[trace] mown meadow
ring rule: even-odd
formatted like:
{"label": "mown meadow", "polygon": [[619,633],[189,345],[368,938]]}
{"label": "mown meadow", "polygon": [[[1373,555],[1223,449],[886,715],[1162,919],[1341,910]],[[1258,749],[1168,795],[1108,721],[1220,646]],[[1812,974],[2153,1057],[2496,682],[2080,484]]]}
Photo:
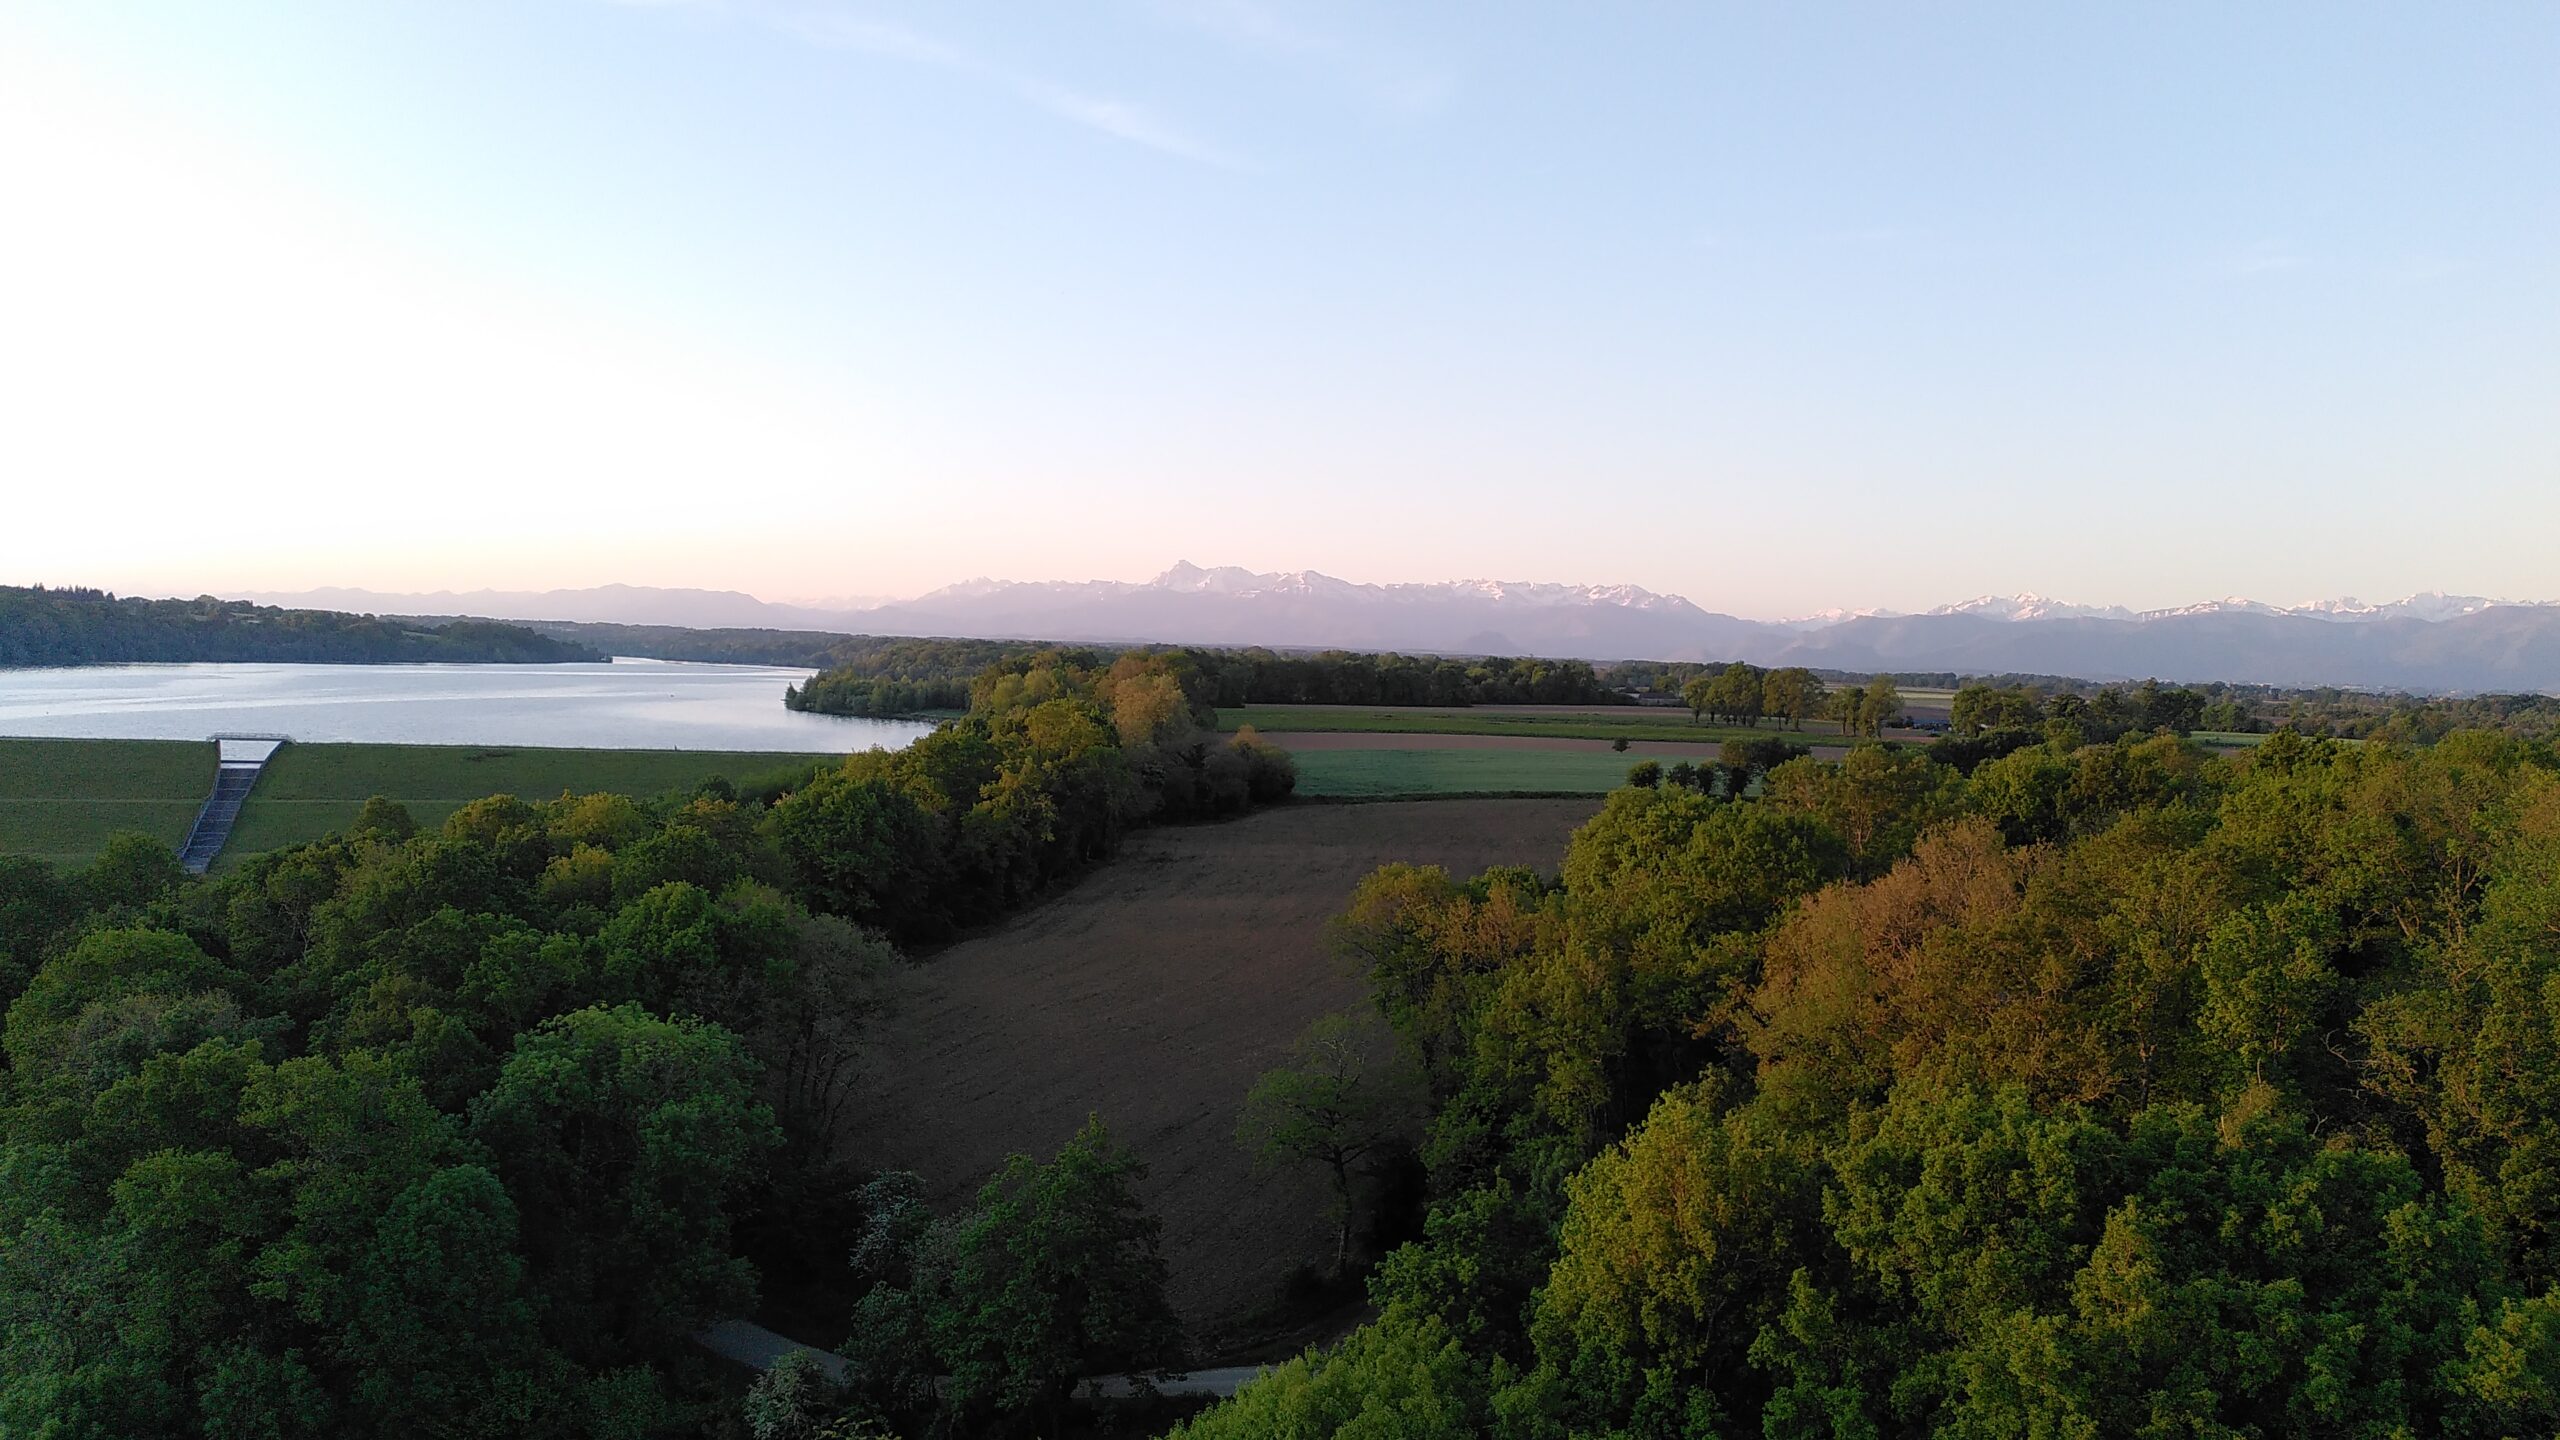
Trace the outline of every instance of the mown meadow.
{"label": "mown meadow", "polygon": [[1623,785],[1631,767],[1629,757],[1608,751],[1394,749],[1390,750],[1306,750],[1292,753],[1298,770],[1298,794],[1313,799],[1379,799],[1481,795],[1601,794]]}
{"label": "mown meadow", "polygon": [[1463,707],[1402,707],[1259,705],[1220,709],[1219,725],[1228,731],[1247,726],[1266,732],[1490,735],[1538,738],[1716,743],[1729,738],[1776,738],[1806,745],[1841,745],[1846,739],[1837,727],[1826,724],[1817,729],[1694,723],[1686,711],[1659,707],[1571,708],[1549,711]]}
{"label": "mown meadow", "polygon": [[[545,797],[599,792],[643,796],[690,791],[718,777],[741,785],[842,760],[840,756],[737,752],[288,743],[270,761],[243,810],[225,860],[314,840],[352,825],[366,799],[379,795],[404,807],[420,824],[432,827],[463,804],[494,794]],[[36,739],[0,739],[0,853],[28,855],[67,865],[86,864],[115,832],[138,831],[173,847],[182,841],[214,779],[215,747],[209,742]]]}
{"label": "mown meadow", "polygon": [[30,857],[66,866],[86,865],[115,833],[143,834],[172,849],[180,845],[213,783],[217,755],[212,742],[27,739],[0,739],[0,853]]}

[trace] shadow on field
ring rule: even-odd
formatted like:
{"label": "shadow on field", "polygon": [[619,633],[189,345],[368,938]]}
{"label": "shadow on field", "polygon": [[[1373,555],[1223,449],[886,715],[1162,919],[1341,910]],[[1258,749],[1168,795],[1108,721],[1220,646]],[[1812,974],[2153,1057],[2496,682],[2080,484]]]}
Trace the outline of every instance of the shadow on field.
{"label": "shadow on field", "polygon": [[1134,838],[1117,860],[1031,910],[931,956],[898,979],[895,1011],[881,1023],[848,1142],[865,1164],[922,1173],[938,1209],[956,1207],[1012,1152],[1051,1157],[1093,1111],[1152,1168],[1141,1194],[1163,1222],[1172,1298],[1201,1346],[1247,1338],[1287,1312],[1279,1303],[1294,1272],[1332,1258],[1326,1184],[1314,1170],[1258,1175],[1233,1138],[1238,1107],[1258,1074],[1280,1062],[1301,1030],[1318,1016],[1367,1004],[1366,982],[1342,968],[1323,944],[1323,930],[1367,872],[1392,860],[1441,865],[1462,876],[1500,863],[1556,868],[1572,830],[1597,811],[1600,796],[1282,807],[1223,824],[1149,830]]}

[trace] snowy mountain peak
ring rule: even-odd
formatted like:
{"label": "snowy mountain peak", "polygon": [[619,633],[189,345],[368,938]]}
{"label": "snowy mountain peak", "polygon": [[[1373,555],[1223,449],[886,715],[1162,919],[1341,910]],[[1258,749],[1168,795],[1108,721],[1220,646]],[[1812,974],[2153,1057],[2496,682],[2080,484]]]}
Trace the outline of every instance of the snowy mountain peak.
{"label": "snowy mountain peak", "polygon": [[2185,616],[2238,613],[2269,615],[2278,615],[2289,613],[2278,607],[2242,597],[2234,596],[2185,606],[2141,612],[2140,618],[2147,620]]}
{"label": "snowy mountain peak", "polygon": [[1873,618],[1898,618],[1906,613],[1890,609],[1877,607],[1854,609],[1832,607],[1805,615],[1781,619],[1773,623],[1787,629],[1801,631],[1817,630],[1851,620]]}
{"label": "snowy mountain peak", "polygon": [[1695,608],[1679,597],[1662,595],[1631,585],[1594,586],[1485,579],[1360,585],[1314,571],[1263,573],[1232,566],[1205,568],[1183,560],[1140,588],[1191,594],[1209,594],[1240,598],[1259,596],[1358,596],[1404,602],[1477,600],[1501,604],[1540,606],[1606,606],[1645,610]]}
{"label": "snowy mountain peak", "polygon": [[[2426,592],[2380,606],[2348,597],[2285,607],[2237,596],[2178,607],[2135,612],[2123,607],[2078,605],[2031,593],[2009,596],[1987,595],[1927,611],[1931,615],[1968,615],[2003,621],[2022,621],[2085,618],[2148,621],[2184,617],[2225,614],[2302,617],[2341,622],[2364,622],[2399,619],[2439,622],[2498,607],[2547,605],[2560,602],[2527,602]],[[1858,616],[1827,611],[1811,619],[1828,624]],[[1807,629],[1803,622],[1780,622]]]}
{"label": "snowy mountain peak", "polygon": [[2133,619],[2135,613],[2121,606],[2096,607],[2073,604],[2030,592],[2010,596],[1985,595],[1954,604],[1937,607],[1926,613],[1933,615],[1970,615],[1993,620],[2016,621],[2089,618],[2106,619]]}
{"label": "snowy mountain peak", "polygon": [[1186,560],[1177,563],[1148,583],[1151,588],[1190,593],[1247,594],[1284,587],[1284,582],[1297,577],[1258,573],[1234,566],[1202,568]]}
{"label": "snowy mountain peak", "polygon": [[[1213,606],[1243,615],[1259,610],[1296,616],[1292,623],[1314,624],[1314,616],[1367,614],[1357,625],[1345,617],[1341,634],[1356,635],[1375,625],[1423,625],[1459,612],[1478,613],[1461,638],[1491,640],[1557,625],[1584,637],[1620,624],[1660,626],[1720,620],[1685,598],[1629,584],[1595,585],[1479,578],[1382,584],[1349,581],[1316,571],[1262,572],[1239,566],[1203,566],[1185,559],[1145,581],[1011,582],[977,577],[908,603],[925,611],[1026,605],[1025,615],[1057,614],[1076,605],[1109,604],[1126,616],[1148,616],[1150,606],[1169,607],[1163,620],[1115,620],[1133,633],[1176,627],[1173,616]],[[2080,604],[2033,592],[1983,595],[1921,612],[1923,617],[1957,617],[2001,623],[2100,621],[2135,624],[2226,616],[2350,623],[2400,620],[2440,623],[2504,605],[2560,605],[2426,592],[2387,604],[2369,604],[2350,597],[2283,607],[2240,596],[2138,612],[2125,606]],[[1773,632],[1806,637],[1833,628],[1916,617],[1892,609],[1839,607],[1769,623]],[[1207,623],[1192,614],[1186,624]]]}
{"label": "snowy mountain peak", "polygon": [[1418,598],[1429,596],[1479,598],[1496,602],[1536,605],[1590,605],[1637,609],[1689,608],[1691,603],[1678,596],[1666,596],[1632,585],[1599,586],[1478,579],[1435,584],[1395,585],[1384,587],[1390,591],[1409,592]]}
{"label": "snowy mountain peak", "polygon": [[2432,622],[2450,619],[2488,609],[2512,606],[2539,606],[2554,603],[2452,595],[2441,592],[2422,592],[2388,604],[2368,606],[2351,596],[2293,607],[2291,613],[2344,621],[2361,621],[2402,618]]}
{"label": "snowy mountain peak", "polygon": [[1004,581],[985,576],[979,576],[938,588],[919,598],[926,600],[961,599],[989,596],[1014,587],[1018,582]]}

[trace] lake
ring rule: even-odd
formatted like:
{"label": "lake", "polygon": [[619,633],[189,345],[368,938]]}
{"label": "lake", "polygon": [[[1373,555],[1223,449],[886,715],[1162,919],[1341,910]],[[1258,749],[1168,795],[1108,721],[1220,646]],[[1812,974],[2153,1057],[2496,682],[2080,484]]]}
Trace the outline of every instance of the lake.
{"label": "lake", "polygon": [[845,718],[790,712],[782,704],[784,690],[815,672],[792,668],[618,659],[612,663],[540,665],[330,665],[211,663],[0,670],[0,736],[200,740],[221,732],[274,733],[302,741],[537,747],[823,752],[902,748],[934,728],[921,722]]}

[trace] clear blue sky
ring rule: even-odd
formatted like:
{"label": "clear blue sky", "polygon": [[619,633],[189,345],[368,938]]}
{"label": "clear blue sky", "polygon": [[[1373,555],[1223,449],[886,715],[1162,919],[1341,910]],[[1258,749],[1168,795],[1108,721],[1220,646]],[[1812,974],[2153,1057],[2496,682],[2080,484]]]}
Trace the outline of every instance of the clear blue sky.
{"label": "clear blue sky", "polygon": [[[0,12],[0,401],[0,466],[20,520],[0,527],[0,576],[141,590],[659,583],[738,587],[773,597],[911,593],[964,576],[1141,578],[1179,558],[1382,580],[1474,577],[1640,583],[1744,615],[1932,603],[2012,589],[2148,607],[2237,593],[2280,602],[2436,588],[2548,599],[2560,583],[2560,5],[1377,5],[1262,0],[900,5],[794,0],[11,3]],[[276,499],[257,527],[206,495],[247,483]]]}

